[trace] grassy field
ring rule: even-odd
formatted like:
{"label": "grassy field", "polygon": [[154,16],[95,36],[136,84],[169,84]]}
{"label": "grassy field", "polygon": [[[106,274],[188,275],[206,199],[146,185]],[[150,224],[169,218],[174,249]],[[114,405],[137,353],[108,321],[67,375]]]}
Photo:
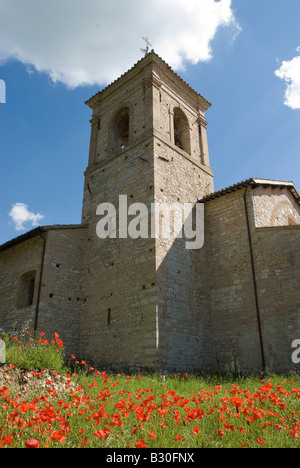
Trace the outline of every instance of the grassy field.
{"label": "grassy field", "polygon": [[115,375],[91,368],[84,362],[79,362],[73,357],[74,368],[72,372],[66,368],[63,344],[57,335],[51,340],[45,339],[44,335],[34,338],[28,333],[22,340],[16,336],[6,336],[7,350],[7,364],[0,368],[0,447],[23,448],[33,440],[33,447],[46,448],[158,448],[299,448],[300,414],[300,383],[297,375],[281,376],[277,375],[251,376],[217,375],[193,376],[184,373],[166,376],[152,375]]}

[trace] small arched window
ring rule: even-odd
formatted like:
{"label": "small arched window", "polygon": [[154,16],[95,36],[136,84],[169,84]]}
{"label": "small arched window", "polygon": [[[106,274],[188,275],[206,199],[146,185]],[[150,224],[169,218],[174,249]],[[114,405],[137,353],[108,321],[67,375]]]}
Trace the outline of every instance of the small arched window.
{"label": "small arched window", "polygon": [[32,305],[33,304],[35,285],[36,276],[36,272],[35,271],[31,271],[22,275],[19,282],[17,302],[17,306],[19,309],[28,307]]}
{"label": "small arched window", "polygon": [[179,108],[174,108],[174,144],[178,147],[184,151],[189,154],[191,153],[190,146],[190,132],[189,123],[187,118],[184,112]]}
{"label": "small arched window", "polygon": [[130,121],[129,112],[129,108],[125,107],[118,112],[113,122],[112,129],[112,150],[114,153],[126,148],[129,144],[129,129]]}

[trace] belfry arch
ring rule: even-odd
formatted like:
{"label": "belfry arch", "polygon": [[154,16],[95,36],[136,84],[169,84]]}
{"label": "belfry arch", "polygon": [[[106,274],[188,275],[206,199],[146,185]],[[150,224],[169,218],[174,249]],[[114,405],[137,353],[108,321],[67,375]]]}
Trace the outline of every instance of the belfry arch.
{"label": "belfry arch", "polygon": [[112,153],[116,153],[124,149],[129,145],[130,141],[130,126],[131,124],[130,111],[129,107],[122,107],[114,116],[111,125],[111,149]]}
{"label": "belfry arch", "polygon": [[187,153],[191,155],[190,129],[188,119],[182,109],[178,107],[175,107],[173,113],[174,138],[174,144],[181,149]]}

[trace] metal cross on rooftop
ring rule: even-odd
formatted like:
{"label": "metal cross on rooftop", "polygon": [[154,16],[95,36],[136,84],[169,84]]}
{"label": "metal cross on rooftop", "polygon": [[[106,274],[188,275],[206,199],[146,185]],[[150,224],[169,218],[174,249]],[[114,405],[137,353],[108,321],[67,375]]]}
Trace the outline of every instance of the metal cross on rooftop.
{"label": "metal cross on rooftop", "polygon": [[146,43],[146,47],[145,49],[141,48],[141,50],[145,55],[145,56],[149,53],[150,49],[152,46],[152,45],[149,41],[148,37],[142,37],[142,38],[145,42]]}

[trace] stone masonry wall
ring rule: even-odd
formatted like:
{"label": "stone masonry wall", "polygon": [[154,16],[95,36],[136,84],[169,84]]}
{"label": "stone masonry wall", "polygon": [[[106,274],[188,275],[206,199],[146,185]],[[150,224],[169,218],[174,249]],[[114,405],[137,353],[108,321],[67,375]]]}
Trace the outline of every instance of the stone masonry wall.
{"label": "stone masonry wall", "polygon": [[[30,324],[31,327],[34,326],[36,306],[43,246],[43,240],[39,237],[34,237],[11,248],[0,253],[0,295],[1,299],[0,312],[0,328],[8,332],[17,328],[21,328]],[[30,271],[35,271],[36,275],[33,302],[33,304],[25,308],[18,308],[18,292],[20,279],[23,274]]]}
{"label": "stone masonry wall", "polygon": [[[250,371],[262,369],[263,355],[266,367],[276,371],[289,370],[291,366],[291,343],[299,334],[299,232],[299,226],[256,228],[255,223],[268,222],[267,214],[280,204],[283,193],[275,190],[264,191],[256,189],[247,193],[247,201],[253,250],[255,275],[257,288],[259,319],[258,320],[248,232],[245,211],[243,189],[212,200],[205,204],[207,245],[210,262],[208,272],[210,279],[210,311],[214,342],[211,350],[215,354],[216,366],[223,370],[237,370]],[[260,345],[259,321],[261,325],[263,350]],[[296,212],[294,203],[290,200],[290,209]]]}
{"label": "stone masonry wall", "polygon": [[[46,241],[40,298],[38,302],[38,293],[40,284],[43,247],[44,243],[42,238],[38,235],[0,253],[0,289],[1,295],[0,328],[9,331],[16,329],[21,329],[25,326],[33,331],[37,319],[37,331],[46,333],[47,338],[52,339],[56,331],[63,340],[68,355],[79,352],[79,336],[80,314],[85,305],[86,299],[84,291],[82,266],[83,258],[85,229],[81,227],[60,229],[52,228],[42,234]],[[18,299],[22,274],[35,270],[35,280],[33,300],[32,305],[19,308]]]}
{"label": "stone masonry wall", "polygon": [[[182,211],[185,203],[195,207],[197,199],[213,191],[213,175],[210,169],[206,136],[206,126],[202,131],[203,142],[201,144],[199,128],[200,116],[204,120],[204,115],[193,93],[189,93],[178,81],[174,83],[163,71],[156,70],[157,76],[161,85],[154,88],[153,102],[154,122],[155,199],[159,206],[179,207],[179,212],[175,212],[171,218],[175,227],[169,238],[162,238],[162,229],[156,243],[156,261],[158,292],[158,320],[159,364],[161,368],[167,370],[194,371],[211,367],[211,358],[208,351],[208,345],[211,334],[208,311],[208,298],[206,292],[205,257],[203,249],[189,250],[186,246],[187,237],[176,239],[178,232],[182,226]],[[189,153],[175,145],[174,136],[174,112],[175,108],[180,108],[188,122],[185,138],[190,140]],[[161,216],[160,221],[162,226],[169,221]]]}
{"label": "stone masonry wall", "polygon": [[[93,121],[100,115],[101,123],[98,136],[92,131],[92,139],[98,139],[96,156],[90,155],[90,163],[86,173],[86,177],[83,210],[83,221],[89,225],[85,269],[86,269],[87,301],[85,312],[82,316],[80,342],[82,353],[95,364],[116,369],[128,369],[157,368],[156,315],[157,290],[155,270],[155,241],[151,238],[120,238],[119,219],[120,211],[119,196],[125,196],[127,205],[125,212],[135,203],[143,203],[150,210],[154,197],[154,176],[152,130],[152,85],[151,67],[140,70],[137,76],[135,70],[127,77],[101,93],[99,100],[91,104],[93,108]],[[96,214],[98,204],[110,202],[116,208],[117,238],[100,239],[96,232],[97,224],[102,218]],[[114,117],[124,107],[129,108],[129,146],[111,153],[111,139]],[[126,228],[129,224],[136,216],[128,216]]]}
{"label": "stone masonry wall", "polygon": [[[259,341],[259,333],[257,321],[255,299],[252,275],[250,252],[244,201],[244,190],[240,190],[205,203],[205,234],[207,242],[204,248],[208,259],[206,274],[209,279],[209,293],[211,325],[213,333],[210,352],[215,362],[215,366],[221,370],[235,370],[241,369],[250,371],[261,368],[262,362]],[[248,205],[250,210],[251,204],[250,193],[248,193]]]}
{"label": "stone masonry wall", "polygon": [[287,188],[269,187],[258,187],[253,190],[253,199],[255,218],[255,223],[256,227],[265,227],[284,226],[300,224],[300,208],[294,197]]}
{"label": "stone masonry wall", "polygon": [[42,288],[39,308],[38,321],[38,331],[46,331],[52,336],[56,331],[63,340],[68,356],[79,353],[79,337],[80,315],[84,310],[86,302],[85,286],[83,280],[83,257],[85,248],[86,236],[86,231],[84,227],[76,228],[54,229],[48,231],[47,236],[46,250],[42,281]]}
{"label": "stone masonry wall", "polygon": [[300,225],[293,226],[262,228],[256,229],[254,237],[255,266],[258,286],[258,296],[262,327],[263,345],[267,367],[278,372],[285,372],[293,369],[297,371],[298,366],[294,366],[291,359],[293,341],[300,338],[300,246]]}

